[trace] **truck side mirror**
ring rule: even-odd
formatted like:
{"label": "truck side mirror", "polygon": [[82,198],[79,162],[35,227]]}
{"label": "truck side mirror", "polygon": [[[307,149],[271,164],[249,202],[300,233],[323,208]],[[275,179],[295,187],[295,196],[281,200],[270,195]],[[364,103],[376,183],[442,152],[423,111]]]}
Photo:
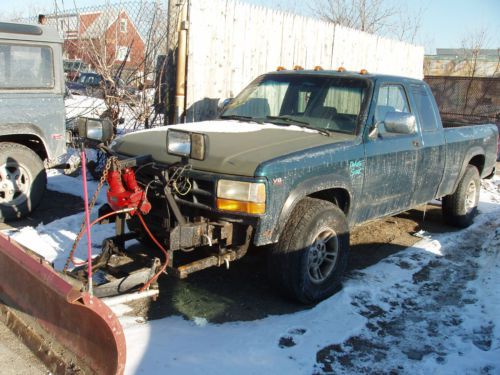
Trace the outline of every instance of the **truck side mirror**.
{"label": "truck side mirror", "polygon": [[414,134],[416,130],[416,120],[414,115],[409,113],[403,112],[395,112],[391,111],[386,113],[384,121],[385,130],[390,133],[405,134]]}
{"label": "truck side mirror", "polygon": [[232,102],[233,98],[227,98],[223,100],[219,100],[218,104],[218,108],[219,112],[221,112]]}

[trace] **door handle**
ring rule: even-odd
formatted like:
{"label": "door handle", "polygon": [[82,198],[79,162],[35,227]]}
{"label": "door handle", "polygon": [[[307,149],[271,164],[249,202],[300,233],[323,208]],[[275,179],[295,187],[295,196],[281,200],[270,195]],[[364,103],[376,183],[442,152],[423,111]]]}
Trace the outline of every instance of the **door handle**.
{"label": "door handle", "polygon": [[414,147],[418,147],[417,148],[421,146],[420,142],[415,140],[413,142],[412,140],[412,144]]}

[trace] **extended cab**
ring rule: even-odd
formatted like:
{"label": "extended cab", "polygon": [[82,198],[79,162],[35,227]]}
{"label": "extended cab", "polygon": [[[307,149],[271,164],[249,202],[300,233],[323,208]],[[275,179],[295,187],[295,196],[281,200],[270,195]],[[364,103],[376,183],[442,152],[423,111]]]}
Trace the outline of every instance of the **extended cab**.
{"label": "extended cab", "polygon": [[[135,160],[137,180],[144,186],[152,206],[151,212],[144,217],[150,229],[171,252],[181,255],[170,261],[171,271],[179,277],[210,266],[228,264],[244,255],[249,244],[257,246],[269,245],[269,272],[274,283],[289,296],[306,303],[318,301],[331,295],[337,288],[347,264],[350,228],[367,221],[401,212],[434,199],[442,199],[443,215],[447,222],[460,227],[468,226],[476,213],[480,189],[480,179],[493,175],[496,157],[497,127],[486,125],[443,129],[434,99],[427,84],[420,80],[375,74],[328,71],[280,71],[263,75],[254,81],[229,103],[218,120],[171,126],[129,134],[114,141],[112,151],[121,159]],[[145,239],[149,238],[135,217],[128,217],[129,227]]]}
{"label": "extended cab", "polygon": [[39,203],[43,196],[46,186],[46,178],[45,167],[57,164],[58,158],[66,152],[66,138],[64,96],[64,79],[62,63],[62,40],[56,30],[47,26],[17,24],[0,22],[0,220],[20,218],[33,210]]}

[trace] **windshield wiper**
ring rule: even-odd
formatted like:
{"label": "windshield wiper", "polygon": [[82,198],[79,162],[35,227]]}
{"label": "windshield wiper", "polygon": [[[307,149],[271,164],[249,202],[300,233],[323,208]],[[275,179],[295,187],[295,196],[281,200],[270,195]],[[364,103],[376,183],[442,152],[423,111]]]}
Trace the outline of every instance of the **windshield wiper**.
{"label": "windshield wiper", "polygon": [[280,120],[285,122],[278,123],[271,121],[274,124],[279,125],[283,125],[287,126],[294,125],[303,128],[314,130],[324,135],[329,136],[330,136],[330,132],[328,130],[324,129],[316,128],[310,125],[308,122],[299,120],[286,116],[266,116],[267,119],[272,120]]}
{"label": "windshield wiper", "polygon": [[288,122],[286,123],[301,124],[309,126],[311,125],[308,122],[300,120],[297,120],[293,118],[286,116],[269,116],[269,115],[265,118],[272,120],[282,120]]}
{"label": "windshield wiper", "polygon": [[236,115],[222,115],[218,117],[222,119],[230,119],[242,121],[251,122],[255,122],[260,124],[263,122],[258,120],[257,120],[250,116]]}

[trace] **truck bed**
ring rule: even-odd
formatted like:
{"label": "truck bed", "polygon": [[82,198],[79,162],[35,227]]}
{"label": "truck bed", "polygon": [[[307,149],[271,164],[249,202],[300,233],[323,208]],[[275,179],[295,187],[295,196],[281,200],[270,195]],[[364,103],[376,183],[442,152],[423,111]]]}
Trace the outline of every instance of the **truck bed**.
{"label": "truck bed", "polygon": [[[466,163],[477,155],[478,163],[485,166],[479,171],[482,178],[491,174],[495,165],[496,161],[494,156],[497,155],[497,148],[498,130],[496,125],[492,124],[484,124],[483,126],[469,125],[454,123],[448,123],[448,127],[445,126],[444,132],[446,145],[446,156],[445,169],[439,192],[441,196],[449,194],[453,192],[460,177],[465,169]],[[479,163],[481,158],[485,159],[483,163]],[[486,155],[485,157],[478,155]]]}

